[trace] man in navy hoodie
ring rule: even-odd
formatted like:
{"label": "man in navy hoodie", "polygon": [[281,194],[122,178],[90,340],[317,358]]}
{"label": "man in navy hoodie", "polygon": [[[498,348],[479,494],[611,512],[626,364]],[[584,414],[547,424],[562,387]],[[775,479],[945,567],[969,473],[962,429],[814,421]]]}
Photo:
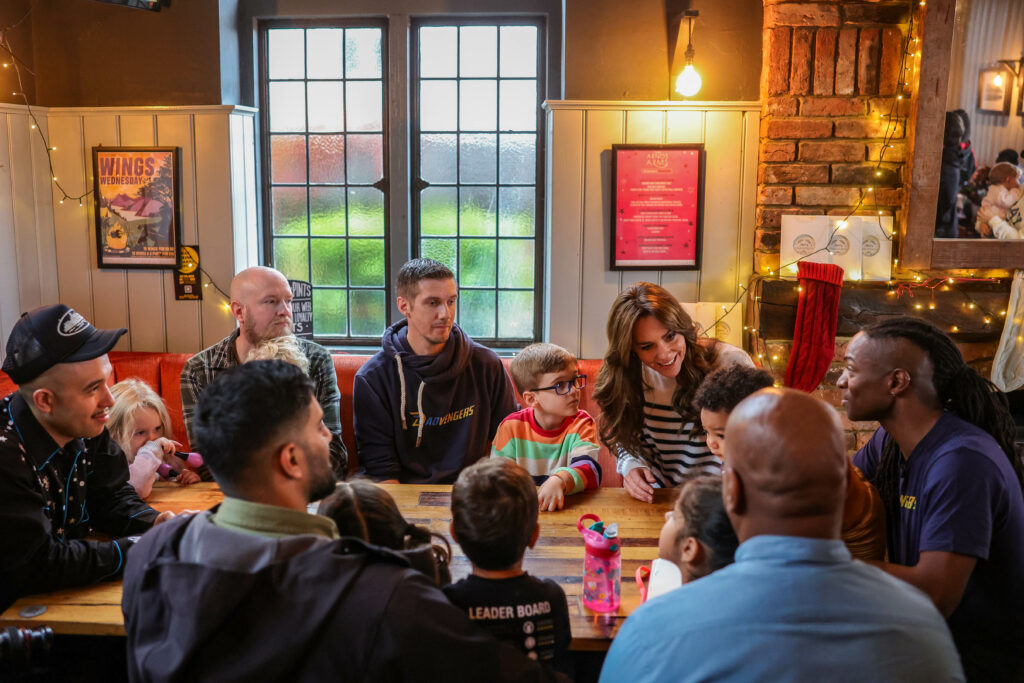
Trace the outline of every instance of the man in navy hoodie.
{"label": "man in navy hoodie", "polygon": [[404,263],[397,276],[397,305],[405,319],[388,328],[382,338],[382,350],[362,366],[354,379],[354,423],[359,461],[367,474],[377,480],[406,483],[452,483],[463,468],[486,456],[499,423],[516,409],[514,390],[497,354],[473,341],[454,323],[458,293],[453,273],[445,265],[430,259],[420,258]]}

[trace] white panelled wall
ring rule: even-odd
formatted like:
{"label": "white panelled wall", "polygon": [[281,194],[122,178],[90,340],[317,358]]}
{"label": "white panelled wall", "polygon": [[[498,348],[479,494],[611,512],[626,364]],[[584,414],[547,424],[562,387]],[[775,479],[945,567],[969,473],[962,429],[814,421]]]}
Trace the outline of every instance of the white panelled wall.
{"label": "white panelled wall", "polygon": [[[684,301],[733,301],[751,273],[759,111],[758,103],[653,103],[548,101],[547,109],[545,306],[544,338],[564,346],[584,358],[600,358],[606,349],[605,323],[608,309],[621,288],[639,280],[656,281]],[[56,300],[74,307],[99,327],[127,327],[129,331],[117,346],[118,350],[196,352],[226,336],[235,325],[222,297],[209,287],[202,302],[175,301],[172,271],[98,269],[94,212],[91,196],[80,206],[71,200],[59,205],[60,194],[51,185],[45,154],[24,107],[0,106],[0,241],[11,246],[0,253],[0,334],[5,341],[20,312]],[[32,108],[57,151],[53,152],[54,172],[69,193],[77,194],[92,186],[92,146],[180,146],[182,241],[200,246],[202,266],[225,291],[234,273],[259,261],[254,110],[229,106],[143,107],[110,109]],[[701,142],[706,154],[701,271],[609,271],[611,144]]]}
{"label": "white panelled wall", "polygon": [[[547,233],[545,337],[585,358],[601,358],[608,346],[605,329],[607,313],[616,295],[627,285],[644,280],[660,284],[682,301],[735,301],[752,272],[759,113],[759,103],[647,103],[547,101],[546,219]],[[697,271],[610,271],[611,145],[622,143],[704,143],[706,154],[701,270]]]}
{"label": "white panelled wall", "polygon": [[[100,328],[128,327],[129,331],[118,344],[117,350],[194,352],[221,339],[234,328],[234,320],[214,287],[205,288],[203,302],[175,301],[173,271],[98,269],[94,207],[91,194],[80,207],[77,201],[60,202],[61,193],[52,186],[42,143],[31,128],[25,107],[8,106],[0,110],[7,122],[0,132],[0,164],[5,153],[9,162],[0,169],[0,238],[3,244],[15,244],[14,252],[5,251],[0,273],[0,329],[4,340],[20,312],[42,304],[60,302],[70,305]],[[52,152],[53,172],[68,193],[77,195],[92,187],[92,147],[97,146],[175,146],[181,148],[181,242],[199,245],[202,266],[225,291],[235,271],[258,262],[259,242],[257,214],[254,110],[229,106],[196,107],[138,107],[113,109],[33,108],[56,150]]]}
{"label": "white panelled wall", "polygon": [[[44,148],[26,108],[13,105],[0,105],[0,246],[0,319],[0,357],[11,329],[23,311],[57,300],[58,283],[49,172]],[[36,115],[44,134],[47,126],[44,110]]]}

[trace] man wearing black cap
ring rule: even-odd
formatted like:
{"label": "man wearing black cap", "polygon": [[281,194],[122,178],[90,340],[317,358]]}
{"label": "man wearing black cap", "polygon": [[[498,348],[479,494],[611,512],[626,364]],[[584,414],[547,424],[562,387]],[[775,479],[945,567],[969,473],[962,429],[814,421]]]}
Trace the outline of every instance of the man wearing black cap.
{"label": "man wearing black cap", "polygon": [[[112,370],[106,354],[127,330],[98,330],[71,308],[60,304],[38,308],[22,315],[10,334],[2,368],[20,388],[0,403],[0,610],[21,596],[116,578],[122,570],[127,549],[135,542],[131,537],[174,515],[170,512],[158,513],[142,501],[128,483],[128,466],[123,452],[110,437],[105,427],[113,399],[106,385]],[[113,541],[82,540],[92,528],[115,537]]]}

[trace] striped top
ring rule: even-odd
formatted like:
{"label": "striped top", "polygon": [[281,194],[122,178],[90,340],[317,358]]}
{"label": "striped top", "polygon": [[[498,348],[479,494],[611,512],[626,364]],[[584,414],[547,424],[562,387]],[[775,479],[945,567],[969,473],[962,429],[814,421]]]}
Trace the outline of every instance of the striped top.
{"label": "striped top", "polygon": [[573,416],[566,417],[561,426],[555,430],[544,430],[535,421],[532,407],[511,414],[504,419],[498,428],[493,442],[491,456],[511,459],[530,473],[538,485],[559,470],[569,472],[574,482],[574,487],[568,493],[573,494],[600,486],[601,470],[597,460],[599,448],[594,420],[586,411],[580,410]]}
{"label": "striped top", "polygon": [[[617,455],[617,472],[624,477],[636,467],[648,467],[656,479],[656,487],[670,487],[679,485],[688,476],[696,474],[720,474],[722,464],[708,449],[705,435],[698,422],[685,421],[672,405],[672,398],[677,386],[676,378],[664,376],[643,365],[644,397],[644,414],[642,442],[648,456],[648,462],[620,448]],[[719,342],[717,361],[708,374],[722,368],[737,364],[754,367],[750,357],[739,348]]]}

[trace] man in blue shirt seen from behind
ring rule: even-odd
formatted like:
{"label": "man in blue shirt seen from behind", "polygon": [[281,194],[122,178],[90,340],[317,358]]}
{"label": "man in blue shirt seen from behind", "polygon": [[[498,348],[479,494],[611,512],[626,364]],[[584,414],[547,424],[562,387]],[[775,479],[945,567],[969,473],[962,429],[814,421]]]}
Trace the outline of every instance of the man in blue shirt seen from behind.
{"label": "man in blue shirt seen from behind", "polygon": [[768,388],[755,393],[736,406],[727,423],[723,469],[723,502],[740,542],[735,563],[643,605],[625,623],[611,647],[602,672],[601,681],[898,681],[963,681],[963,673],[946,624],[926,594],[872,566],[853,560],[840,538],[847,470],[843,433],[835,412],[820,400],[798,391]]}

